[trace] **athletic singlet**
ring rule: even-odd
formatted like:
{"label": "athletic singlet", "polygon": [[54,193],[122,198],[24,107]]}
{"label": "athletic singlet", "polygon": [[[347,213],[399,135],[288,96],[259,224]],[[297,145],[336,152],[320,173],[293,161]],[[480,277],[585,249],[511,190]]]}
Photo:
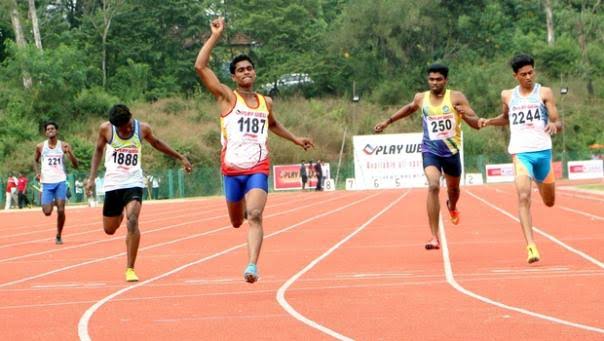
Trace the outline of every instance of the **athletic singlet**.
{"label": "athletic singlet", "polygon": [[521,96],[518,85],[513,90],[511,98],[508,103],[509,112],[510,140],[508,150],[509,154],[547,150],[552,148],[551,136],[544,130],[548,122],[548,112],[542,100],[540,93],[541,84],[536,83],[531,93],[527,96]]}
{"label": "athletic singlet", "polygon": [[104,192],[120,189],[139,187],[144,188],[144,183],[143,174],[141,166],[141,155],[142,149],[140,125],[139,120],[133,120],[134,128],[131,136],[127,138],[121,138],[115,126],[111,124],[112,130],[112,135],[111,139],[107,144],[105,154],[105,163]]}
{"label": "athletic singlet", "polygon": [[41,154],[41,183],[51,184],[66,181],[66,175],[64,167],[64,154],[62,146],[62,142],[58,140],[56,145],[54,148],[50,148],[47,140],[44,142]]}
{"label": "athletic singlet", "polygon": [[262,173],[269,174],[269,154],[267,145],[269,125],[269,113],[265,98],[261,95],[255,93],[258,103],[257,107],[253,108],[249,107],[237,91],[233,91],[236,97],[236,102],[232,109],[225,114],[221,116],[221,141],[222,145],[221,158],[221,169],[223,175],[242,175],[258,173]]}
{"label": "athletic singlet", "polygon": [[449,157],[458,153],[461,146],[461,117],[454,108],[451,101],[451,90],[446,89],[442,104],[435,106],[432,105],[430,99],[430,90],[424,93],[421,111],[422,111],[423,129],[422,152],[428,152],[443,157]]}

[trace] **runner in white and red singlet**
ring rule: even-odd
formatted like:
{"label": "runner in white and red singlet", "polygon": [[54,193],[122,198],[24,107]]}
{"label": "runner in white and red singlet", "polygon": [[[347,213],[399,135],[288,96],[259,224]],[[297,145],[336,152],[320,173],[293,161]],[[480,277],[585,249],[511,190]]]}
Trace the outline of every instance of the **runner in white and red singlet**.
{"label": "runner in white and red singlet", "polygon": [[224,19],[220,18],[212,21],[211,26],[212,33],[199,52],[195,64],[195,69],[204,85],[216,98],[221,110],[221,140],[222,144],[221,161],[221,168],[224,179],[224,187],[229,215],[232,225],[237,228],[243,223],[245,216],[248,220],[248,264],[244,272],[244,280],[253,284],[258,278],[257,264],[263,238],[262,217],[268,194],[269,154],[267,144],[268,130],[306,149],[313,146],[312,140],[295,136],[276,120],[272,111],[272,100],[253,91],[253,86],[256,79],[256,72],[252,60],[243,54],[234,58],[230,65],[231,79],[237,84],[236,91],[221,83],[208,64],[211,52],[220,37],[225,27]]}

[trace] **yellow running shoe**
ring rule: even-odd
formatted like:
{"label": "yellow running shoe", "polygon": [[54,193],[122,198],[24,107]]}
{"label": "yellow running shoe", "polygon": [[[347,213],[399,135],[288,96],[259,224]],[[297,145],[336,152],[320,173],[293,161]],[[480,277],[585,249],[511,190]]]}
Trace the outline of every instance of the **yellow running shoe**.
{"label": "yellow running shoe", "polygon": [[128,268],[126,271],[125,275],[127,283],[128,282],[137,282],[139,279],[134,270],[134,268]]}
{"label": "yellow running shoe", "polygon": [[536,262],[540,260],[540,256],[536,246],[535,244],[531,244],[527,245],[528,256],[527,261],[530,264]]}

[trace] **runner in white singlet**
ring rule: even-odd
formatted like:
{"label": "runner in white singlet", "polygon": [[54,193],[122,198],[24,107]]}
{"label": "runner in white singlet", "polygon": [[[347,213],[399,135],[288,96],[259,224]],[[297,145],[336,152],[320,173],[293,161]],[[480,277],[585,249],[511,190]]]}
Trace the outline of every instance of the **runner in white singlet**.
{"label": "runner in white singlet", "polygon": [[230,219],[233,226],[239,227],[247,215],[249,225],[248,234],[248,264],[244,272],[244,279],[252,284],[258,279],[257,264],[263,237],[262,216],[267,199],[268,185],[269,162],[267,142],[268,130],[306,149],[313,146],[310,139],[293,135],[275,119],[271,109],[272,100],[254,92],[253,87],[256,77],[256,72],[250,57],[243,55],[234,58],[230,65],[231,78],[237,85],[235,92],[220,82],[212,70],[207,66],[212,49],[220,38],[225,26],[223,17],[213,21],[211,25],[212,34],[201,48],[195,63],[195,69],[204,85],[216,98],[221,110],[221,133],[222,139],[221,168],[224,179],[224,187]]}
{"label": "runner in white singlet", "polygon": [[546,206],[551,207],[555,202],[555,180],[552,164],[552,144],[550,136],[557,133],[562,127],[562,123],[559,118],[552,90],[535,82],[534,59],[528,55],[521,54],[514,57],[510,63],[519,86],[512,89],[502,91],[502,114],[492,119],[481,120],[481,126],[491,125],[496,126],[510,125],[510,139],[508,151],[512,155],[516,173],[515,178],[515,185],[518,193],[520,222],[527,245],[527,260],[529,264],[540,260],[540,256],[534,240],[530,208],[532,179],[536,182],[542,199]]}
{"label": "runner in white singlet", "polygon": [[[41,204],[43,212],[46,216],[51,216],[55,204],[57,207],[57,233],[55,237],[55,243],[58,245],[63,244],[62,233],[65,222],[65,204],[67,193],[66,175],[64,163],[64,156],[68,157],[73,167],[78,169],[78,161],[72,152],[71,146],[66,142],[58,140],[58,126],[56,122],[49,121],[44,124],[45,135],[48,139],[36,146],[34,168],[37,179],[41,182],[42,188]],[[41,164],[41,170],[37,169],[39,164]]]}
{"label": "runner in white singlet", "polygon": [[105,194],[103,212],[103,221],[104,231],[109,235],[113,235],[119,227],[124,217],[124,209],[127,214],[127,226],[128,230],[126,239],[127,249],[127,265],[125,275],[126,281],[131,282],[138,281],[138,277],[134,270],[140,239],[140,233],[138,222],[142,203],[144,182],[141,163],[142,139],[146,140],[151,146],[165,154],[181,161],[186,172],[190,172],[192,167],[187,158],[175,151],[165,143],[153,135],[151,128],[148,124],[133,119],[130,110],[124,104],[119,104],[112,107],[109,113],[109,121],[101,124],[94,154],[92,159],[90,175],[86,183],[86,188],[88,195],[92,195],[99,165],[104,152],[105,166],[104,188]]}

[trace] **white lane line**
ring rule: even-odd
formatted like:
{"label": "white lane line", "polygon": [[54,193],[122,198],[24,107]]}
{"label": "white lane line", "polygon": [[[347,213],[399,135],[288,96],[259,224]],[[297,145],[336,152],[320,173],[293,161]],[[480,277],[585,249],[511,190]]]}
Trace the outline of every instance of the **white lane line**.
{"label": "white lane line", "polygon": [[[192,262],[187,263],[170,271],[149,279],[124,288],[113,293],[98,301],[94,305],[87,309],[80,319],[78,325],[78,333],[80,340],[90,341],[91,338],[88,332],[89,322],[93,314],[102,306],[114,298],[126,292],[147,284],[169,276],[190,267],[224,255],[243,247],[246,246],[246,243],[242,243],[219,252]],[[270,238],[290,230],[307,223],[343,210],[350,207],[373,198],[380,193],[375,194],[340,207],[306,219],[302,221],[279,230],[265,236],[264,239]],[[294,210],[300,210],[303,207],[299,207]]]}
{"label": "white lane line", "polygon": [[[216,216],[211,215],[211,213],[217,211],[223,211],[225,207],[215,207],[208,209],[198,210],[186,215],[179,215],[179,219],[183,220],[186,218],[202,215],[210,215],[215,218],[224,217],[226,215]],[[102,230],[102,221],[92,223],[84,224],[70,227],[71,229],[75,228],[79,228],[84,226],[97,225],[96,228],[77,233],[70,233],[68,238],[91,233],[97,233]],[[54,237],[51,239],[47,238],[18,242],[10,244],[0,245],[0,249],[16,246],[31,244],[41,242],[47,242],[52,241],[54,246]],[[8,261],[28,257],[34,255],[39,255],[69,249],[68,247],[61,247],[59,248],[53,248],[42,253],[30,254],[4,259],[0,259],[0,262]],[[174,211],[169,217],[165,217],[162,214],[159,218],[141,221],[141,224],[146,225],[160,221],[173,219],[174,215],[180,211]],[[291,200],[270,206],[270,209],[293,203],[311,201],[306,199],[301,200]],[[102,240],[104,242],[124,238],[120,236],[115,237]],[[91,244],[79,244],[69,248],[86,246]],[[187,220],[190,222],[198,222],[208,220],[207,218],[202,220]],[[148,230],[146,233],[157,231],[158,230]],[[144,219],[151,218],[149,217],[145,217]],[[190,210],[185,211],[181,210],[181,211],[186,212]]]}
{"label": "white lane line", "polygon": [[[1,288],[29,281],[35,279],[87,265],[101,262],[107,260],[114,259],[126,255],[125,251],[120,253],[105,257],[74,264],[72,265],[57,269],[4,283],[0,283],[0,288]],[[226,225],[215,229],[195,234],[161,243],[155,244],[145,247],[139,249],[139,252],[160,247],[203,236],[225,230],[232,228],[231,225]],[[332,201],[347,197],[344,195],[302,206],[299,206],[295,208],[266,216],[265,218],[268,218],[281,215],[314,206],[319,205]],[[171,225],[163,228],[161,229],[169,229]]]}
{"label": "white lane line", "polygon": [[348,341],[352,339],[333,330],[321,324],[306,317],[293,308],[287,301],[285,297],[285,293],[289,287],[303,275],[328,256],[338,248],[368,226],[371,223],[396,204],[411,191],[407,191],[400,196],[399,198],[383,209],[358,228],[317,258],[311,262],[304,268],[289,279],[278,289],[276,297],[280,305],[291,315],[298,320],[307,325],[339,340],[344,340]]}
{"label": "white lane line", "polygon": [[604,217],[599,216],[595,215],[585,212],[570,208],[563,206],[557,206],[562,209],[576,214],[583,215],[592,219],[593,220],[604,220]]}
{"label": "white lane line", "polygon": [[[537,227],[533,225],[533,230],[539,234],[543,236],[567,250],[585,259],[599,267],[604,269],[604,263],[601,261],[591,256],[584,252],[574,248],[568,245],[549,234]],[[515,221],[520,223],[519,219],[515,216],[508,212],[494,205],[480,197],[474,194],[470,190],[465,190],[468,194],[492,208],[509,217]]]}
{"label": "white lane line", "polygon": [[439,221],[442,251],[443,260],[446,280],[450,285],[461,293],[483,302],[489,304],[505,309],[545,320],[555,323],[577,328],[604,334],[604,329],[564,320],[554,317],[534,312],[526,309],[508,305],[477,294],[461,286],[455,279],[450,258],[446,236],[445,226],[442,221],[442,216],[440,216]]}

